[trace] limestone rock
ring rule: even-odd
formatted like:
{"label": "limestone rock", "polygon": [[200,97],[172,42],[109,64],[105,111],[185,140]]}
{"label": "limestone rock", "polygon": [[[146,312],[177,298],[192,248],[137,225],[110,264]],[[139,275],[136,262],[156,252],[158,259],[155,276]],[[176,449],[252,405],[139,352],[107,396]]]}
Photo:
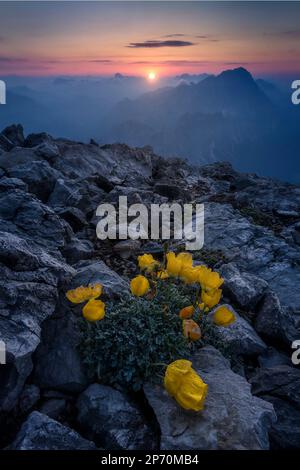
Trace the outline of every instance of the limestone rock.
{"label": "limestone rock", "polygon": [[56,421],[41,413],[36,411],[31,413],[21,428],[15,440],[9,448],[13,450],[96,450],[94,443],[93,443],[83,438],[76,432],[64,426]]}
{"label": "limestone rock", "polygon": [[206,346],[197,353],[192,359],[193,367],[208,385],[208,393],[203,411],[198,413],[182,410],[160,385],[147,384],[144,389],[148,401],[155,413],[161,429],[161,449],[166,450],[211,450],[215,449],[222,450],[253,450],[269,448],[268,431],[272,423],[276,418],[273,407],[268,403],[251,395],[250,386],[246,380],[232,371],[227,360],[216,350],[212,347]]}

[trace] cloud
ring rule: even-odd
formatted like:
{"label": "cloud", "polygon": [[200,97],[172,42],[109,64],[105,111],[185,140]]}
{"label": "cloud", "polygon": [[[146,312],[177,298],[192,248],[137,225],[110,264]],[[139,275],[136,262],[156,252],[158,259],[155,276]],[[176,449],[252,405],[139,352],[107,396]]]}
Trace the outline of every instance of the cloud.
{"label": "cloud", "polygon": [[240,62],[236,61],[236,62],[213,60],[186,60],[177,59],[173,60],[151,61],[134,61],[129,63],[136,65],[162,66],[181,67],[193,67],[208,66],[206,67],[213,66],[231,66],[238,67],[264,64],[264,62],[253,61],[247,62]]}
{"label": "cloud", "polygon": [[195,37],[198,39],[200,39],[211,42],[218,42],[221,40],[214,37],[207,35],[196,35]]}
{"label": "cloud", "polygon": [[0,56],[0,63],[21,63],[28,62],[28,60],[23,58],[16,58],[5,56]]}
{"label": "cloud", "polygon": [[283,31],[271,32],[265,33],[266,36],[274,36],[292,38],[300,38],[300,29],[296,30],[287,30]]}
{"label": "cloud", "polygon": [[175,34],[169,34],[161,37],[165,38],[169,38],[184,37],[189,38],[187,37],[194,38],[204,40],[210,42],[218,42],[221,40],[217,38],[210,35],[201,34],[197,34],[193,35],[194,34],[173,33]]}
{"label": "cloud", "polygon": [[195,44],[189,41],[173,40],[158,41],[160,40],[147,40],[149,41],[131,43],[126,47],[133,48],[151,48],[172,47],[182,47],[191,46]]}
{"label": "cloud", "polygon": [[188,60],[165,60],[161,61],[137,61],[131,62],[131,64],[136,65],[148,65],[157,66],[161,65],[176,66],[193,66],[210,65],[215,63],[214,61]]}
{"label": "cloud", "polygon": [[173,33],[175,34],[170,34],[162,36],[162,37],[167,38],[181,37],[185,37],[186,35],[182,33]]}
{"label": "cloud", "polygon": [[92,60],[88,60],[87,62],[92,63],[113,63],[114,61],[107,59],[90,59]]}

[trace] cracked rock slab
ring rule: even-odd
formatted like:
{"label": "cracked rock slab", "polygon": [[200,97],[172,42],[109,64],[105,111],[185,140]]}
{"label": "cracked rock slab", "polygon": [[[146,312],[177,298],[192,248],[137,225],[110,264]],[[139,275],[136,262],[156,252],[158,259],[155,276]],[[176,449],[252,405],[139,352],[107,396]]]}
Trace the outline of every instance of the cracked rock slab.
{"label": "cracked rock slab", "polygon": [[276,419],[273,407],[270,403],[252,396],[248,382],[242,377],[234,373],[230,368],[228,361],[214,347],[206,346],[199,351],[192,359],[193,367],[208,385],[208,393],[203,411],[197,413],[181,409],[160,385],[146,384],[144,389],[147,400],[155,413],[161,429],[161,450],[228,450],[256,450],[269,448],[268,432],[271,425]]}
{"label": "cracked rock slab", "polygon": [[10,447],[11,450],[96,450],[95,444],[81,437],[78,433],[43,414],[36,411],[33,411],[29,416],[21,428],[15,440]]}

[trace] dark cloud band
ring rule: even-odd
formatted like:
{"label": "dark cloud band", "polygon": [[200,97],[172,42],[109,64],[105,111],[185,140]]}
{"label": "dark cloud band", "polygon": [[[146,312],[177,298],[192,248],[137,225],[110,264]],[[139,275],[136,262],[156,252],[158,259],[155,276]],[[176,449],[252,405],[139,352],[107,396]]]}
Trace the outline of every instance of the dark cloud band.
{"label": "dark cloud band", "polygon": [[152,40],[148,40],[150,41],[138,42],[131,43],[126,47],[133,48],[151,48],[172,47],[182,47],[191,46],[195,44],[189,41],[173,40],[158,41]]}

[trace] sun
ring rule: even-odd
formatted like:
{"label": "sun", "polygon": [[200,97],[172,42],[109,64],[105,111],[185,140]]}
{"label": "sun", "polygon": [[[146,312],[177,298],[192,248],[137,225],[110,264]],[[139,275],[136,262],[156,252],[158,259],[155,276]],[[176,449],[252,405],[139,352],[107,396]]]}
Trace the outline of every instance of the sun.
{"label": "sun", "polygon": [[156,73],[152,71],[148,73],[148,80],[153,81],[157,78]]}

